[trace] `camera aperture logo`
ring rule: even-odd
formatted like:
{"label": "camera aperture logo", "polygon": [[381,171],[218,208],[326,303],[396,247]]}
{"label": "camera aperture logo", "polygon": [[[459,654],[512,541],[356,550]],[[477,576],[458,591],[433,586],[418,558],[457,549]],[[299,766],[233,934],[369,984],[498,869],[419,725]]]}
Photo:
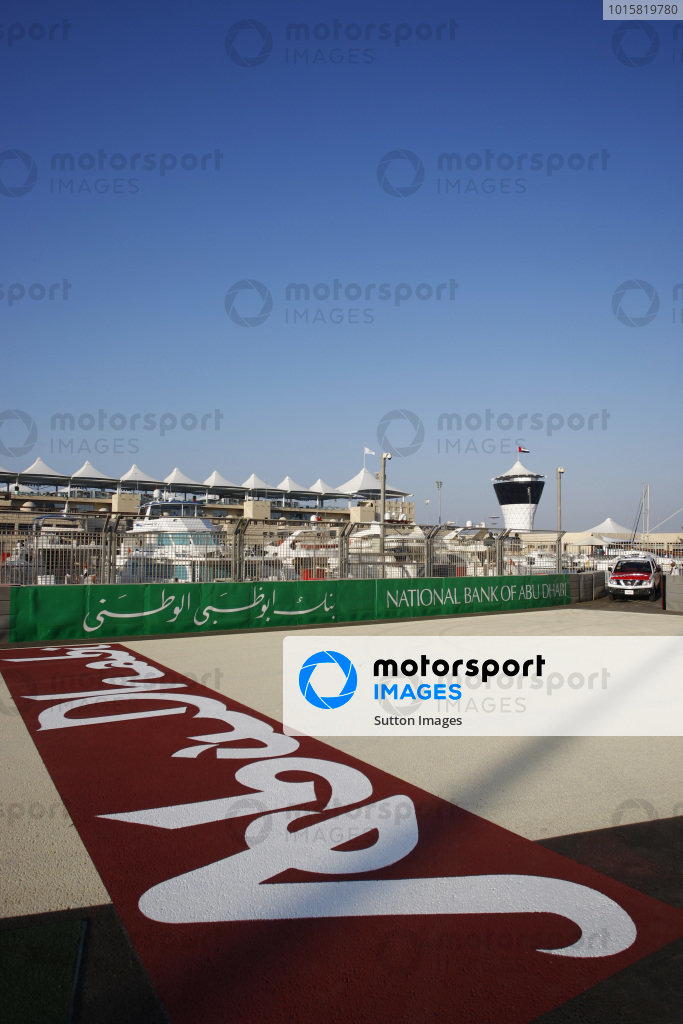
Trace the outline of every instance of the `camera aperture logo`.
{"label": "camera aperture logo", "polygon": [[[23,410],[15,409],[0,411],[0,454],[5,457],[16,458],[24,456],[35,446],[38,434],[36,421]],[[4,428],[7,423],[14,426],[21,424],[25,429],[25,433],[19,444],[14,443],[14,437],[11,443],[5,443],[2,436],[5,432]]]}
{"label": "camera aperture logo", "polygon": [[273,47],[273,41],[271,33],[261,22],[252,19],[238,21],[231,26],[226,36],[225,47],[228,57],[237,65],[243,67],[254,67],[263,63],[270,57]]}
{"label": "camera aperture logo", "polygon": [[[348,657],[336,651],[319,651],[307,658],[302,667],[299,674],[299,688],[306,701],[317,708],[325,710],[333,710],[344,706],[353,696],[356,691],[358,683],[357,672],[355,667]],[[319,666],[331,666],[338,665],[339,672],[334,675],[343,678],[343,687],[338,694],[330,696],[321,696],[313,686],[312,677]],[[330,678],[329,673],[325,673],[325,679],[326,685]]]}
{"label": "camera aperture logo", "polygon": [[[390,195],[398,197],[407,197],[418,191],[424,182],[425,174],[425,168],[423,162],[414,152],[407,150],[392,150],[383,156],[380,160],[377,167],[377,177],[380,187]],[[400,171],[396,172],[392,166],[397,163],[403,164]],[[403,180],[406,175],[409,179],[412,172],[412,180]],[[401,179],[402,183],[398,184],[393,178]],[[389,174],[391,168],[394,172],[391,178]],[[411,171],[406,171],[406,163]]]}
{"label": "camera aperture logo", "polygon": [[[612,296],[612,311],[620,323],[632,327],[646,326],[654,320],[660,308],[660,299],[657,291],[649,282],[638,279],[631,279],[620,284]],[[637,314],[633,307],[638,306]],[[646,303],[642,303],[644,295]]]}
{"label": "camera aperture logo", "polygon": [[36,163],[30,155],[20,150],[5,150],[0,155],[0,194],[9,198],[19,198],[31,191],[37,182],[38,170]]}
{"label": "camera aperture logo", "polygon": [[[273,306],[273,300],[271,292],[262,282],[254,279],[243,279],[232,285],[228,290],[225,297],[225,306],[226,312],[232,321],[242,327],[254,327],[259,326],[266,321],[272,312]],[[260,299],[261,305],[259,311],[250,315],[246,315],[238,310],[236,304],[237,296],[243,292],[253,292]]]}
{"label": "camera aperture logo", "polygon": [[[421,448],[425,438],[425,430],[424,425],[418,416],[410,410],[404,409],[394,409],[384,414],[378,425],[377,432],[377,437],[381,448],[389,452],[396,457],[408,457],[416,453]],[[412,432],[412,440],[407,444],[394,444],[389,438],[389,430],[392,425],[397,423],[405,429],[406,423]]]}
{"label": "camera aperture logo", "polygon": [[629,67],[641,67],[650,63],[656,56],[660,47],[659,35],[650,23],[641,21],[621,22],[615,30],[612,39],[612,49],[615,56],[621,63]]}

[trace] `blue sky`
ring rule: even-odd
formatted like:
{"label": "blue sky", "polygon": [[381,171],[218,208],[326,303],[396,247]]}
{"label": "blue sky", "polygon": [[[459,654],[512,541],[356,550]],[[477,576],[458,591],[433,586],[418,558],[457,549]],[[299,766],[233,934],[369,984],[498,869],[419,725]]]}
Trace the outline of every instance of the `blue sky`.
{"label": "blue sky", "polygon": [[[564,465],[563,502],[566,528],[583,529],[609,514],[631,525],[646,481],[651,487],[653,524],[683,505],[679,452],[683,297],[680,235],[682,154],[677,109],[683,77],[683,24],[659,22],[626,30],[602,21],[598,0],[579,0],[568,7],[528,0],[518,10],[500,0],[486,4],[300,3],[153,3],[4,5],[0,44],[2,90],[0,312],[4,398],[0,410],[0,466],[21,471],[39,454],[56,469],[73,472],[86,458],[117,476],[135,461],[151,474],[166,475],[175,464],[201,480],[214,468],[238,483],[254,471],[274,485],[288,473],[305,486],[319,476],[338,486],[362,466],[363,447],[393,451],[389,481],[415,494],[420,518],[436,515],[436,479],[443,480],[443,518],[479,520],[497,512],[490,478],[512,465],[517,442],[531,450],[524,462],[549,477],[536,524],[555,524],[554,468]],[[73,416],[74,430],[59,427],[57,414]],[[140,429],[144,413],[154,417],[154,429]],[[38,436],[28,447],[31,420]]]}

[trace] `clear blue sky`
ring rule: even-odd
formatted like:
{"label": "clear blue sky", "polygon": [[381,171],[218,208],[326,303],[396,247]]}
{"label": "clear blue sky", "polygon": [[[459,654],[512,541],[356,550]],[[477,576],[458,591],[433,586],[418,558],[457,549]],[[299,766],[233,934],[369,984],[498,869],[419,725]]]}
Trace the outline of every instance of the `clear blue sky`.
{"label": "clear blue sky", "polygon": [[99,469],[119,476],[134,462],[163,477],[176,465],[200,480],[215,468],[238,484],[254,471],[274,485],[288,473],[305,486],[319,476],[338,486],[361,468],[364,448],[394,450],[388,480],[415,495],[420,519],[436,513],[436,479],[443,480],[443,518],[478,520],[498,511],[490,478],[511,466],[518,442],[532,451],[523,461],[549,478],[536,525],[555,524],[554,469],[563,464],[565,527],[583,529],[610,514],[630,526],[645,482],[651,483],[653,524],[682,506],[680,432],[683,278],[680,243],[682,155],[678,108],[683,82],[683,25],[660,22],[622,32],[616,23],[602,23],[599,0],[479,4],[435,3],[155,2],[3,4],[0,50],[2,133],[0,172],[0,329],[3,337],[0,466],[21,471],[39,454],[56,469],[73,472],[88,457]]}

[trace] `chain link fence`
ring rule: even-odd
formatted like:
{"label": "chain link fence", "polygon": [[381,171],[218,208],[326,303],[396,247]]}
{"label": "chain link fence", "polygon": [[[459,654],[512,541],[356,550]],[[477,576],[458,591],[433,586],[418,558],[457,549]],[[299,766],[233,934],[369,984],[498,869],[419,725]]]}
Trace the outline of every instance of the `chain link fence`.
{"label": "chain link fence", "polygon": [[[234,519],[212,522],[205,518],[127,519],[119,516],[89,517],[49,516],[0,524],[0,582],[14,584],[140,583],[285,580],[511,576],[606,570],[632,544],[604,547],[560,544],[555,533],[540,532],[520,534],[477,527],[421,526],[410,523],[331,524]],[[675,562],[675,553],[653,551],[661,560],[666,573]]]}

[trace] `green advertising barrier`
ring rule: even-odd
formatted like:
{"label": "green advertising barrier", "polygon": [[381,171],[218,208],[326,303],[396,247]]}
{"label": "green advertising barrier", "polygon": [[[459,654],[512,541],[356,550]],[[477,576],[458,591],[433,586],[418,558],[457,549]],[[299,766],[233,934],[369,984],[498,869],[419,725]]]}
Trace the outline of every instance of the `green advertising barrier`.
{"label": "green advertising barrier", "polygon": [[377,580],[376,618],[398,618],[456,614],[460,613],[520,610],[570,603],[569,577],[562,575],[520,577],[463,577],[443,579],[428,579],[407,581]]}
{"label": "green advertising barrier", "polygon": [[37,642],[59,640],[117,638],[305,626],[464,613],[528,609],[570,603],[569,578],[560,574],[535,577],[508,577],[383,580],[344,580],[238,583],[175,583],[169,584],[38,586],[11,587],[9,642]]}

